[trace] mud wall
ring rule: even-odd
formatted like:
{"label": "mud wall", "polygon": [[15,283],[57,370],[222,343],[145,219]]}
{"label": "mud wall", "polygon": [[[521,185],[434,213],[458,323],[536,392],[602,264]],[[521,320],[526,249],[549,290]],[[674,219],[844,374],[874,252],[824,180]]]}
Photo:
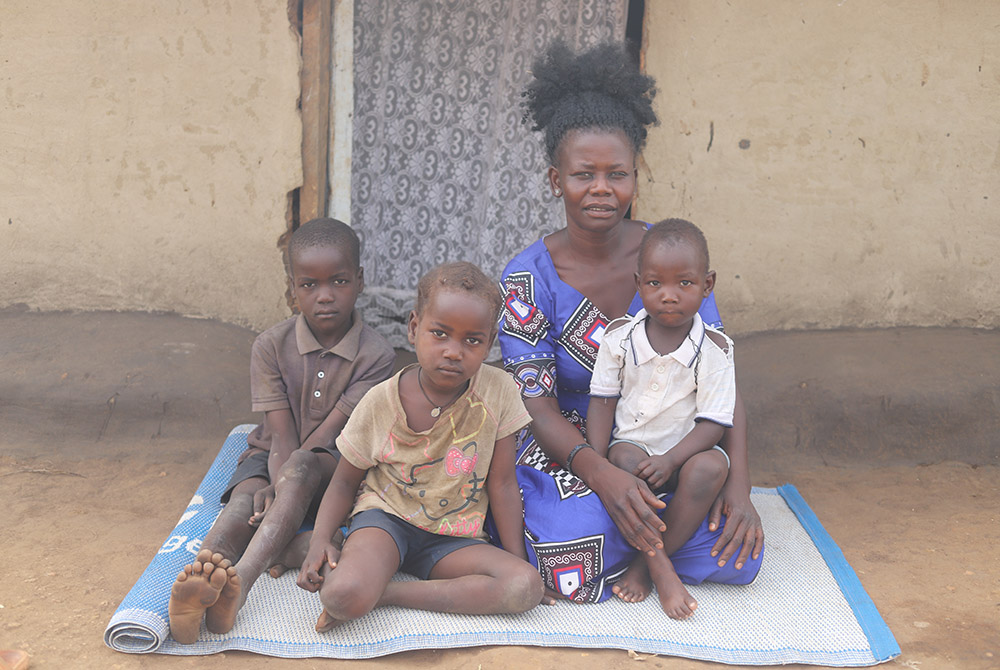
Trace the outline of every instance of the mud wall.
{"label": "mud wall", "polygon": [[191,3],[178,0],[151,3],[59,0],[41,3],[19,0],[3,4],[0,38],[0,308],[16,304],[42,309],[165,310],[193,316],[210,316],[260,329],[285,316],[283,267],[275,243],[285,228],[287,193],[301,183],[300,150],[301,124],[296,108],[299,62],[297,37],[291,30],[284,2]]}
{"label": "mud wall", "polygon": [[647,1],[645,67],[659,82],[657,105],[663,124],[652,132],[640,177],[639,216],[652,220],[674,215],[689,218],[706,230],[718,279],[717,296],[729,329],[738,332],[799,328],[870,327],[894,325],[1000,327],[1000,264],[993,261],[1000,251],[1000,116],[1000,4],[970,0],[942,3],[935,0],[765,2],[725,2],[721,0]]}

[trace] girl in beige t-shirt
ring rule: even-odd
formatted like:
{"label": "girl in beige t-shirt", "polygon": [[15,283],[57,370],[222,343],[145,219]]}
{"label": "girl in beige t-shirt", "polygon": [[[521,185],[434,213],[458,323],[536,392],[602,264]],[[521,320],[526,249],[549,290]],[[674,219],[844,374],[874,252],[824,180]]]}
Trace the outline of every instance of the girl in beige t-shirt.
{"label": "girl in beige t-shirt", "polygon": [[[471,263],[456,263],[436,267],[420,280],[416,308],[409,319],[409,341],[415,346],[418,362],[373,388],[359,403],[336,443],[342,457],[321,504],[310,544],[297,584],[312,593],[319,590],[323,609],[316,626],[320,632],[364,615],[380,604],[467,614],[520,613],[538,605],[544,593],[539,574],[527,560],[522,534],[522,504],[514,472],[515,434],[530,421],[515,383],[504,371],[482,364],[495,337],[501,298],[496,285]],[[488,506],[505,550],[488,543],[483,525]],[[336,547],[331,538],[349,516],[349,529],[342,550]],[[400,568],[422,581],[389,581]]]}

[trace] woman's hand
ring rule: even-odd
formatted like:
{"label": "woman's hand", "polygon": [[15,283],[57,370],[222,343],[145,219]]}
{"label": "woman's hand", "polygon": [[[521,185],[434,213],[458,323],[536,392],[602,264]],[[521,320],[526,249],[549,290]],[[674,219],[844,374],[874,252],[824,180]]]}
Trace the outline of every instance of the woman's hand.
{"label": "woman's hand", "polygon": [[724,487],[712,505],[709,515],[709,530],[714,531],[719,527],[721,515],[725,513],[726,519],[722,532],[710,552],[713,557],[718,556],[718,566],[723,567],[739,548],[734,567],[741,570],[750,555],[755,561],[763,550],[764,535],[760,517],[749,498],[748,494],[730,491],[728,487]]}
{"label": "woman's hand", "polygon": [[[610,517],[628,543],[639,550],[653,556],[656,550],[663,547],[662,533],[667,528],[656,512],[666,507],[665,503],[656,498],[645,481],[611,464],[606,459],[601,459],[605,465],[595,468],[596,472],[584,480],[599,497]],[[581,462],[578,456],[573,469]],[[597,460],[592,455],[589,460]]]}

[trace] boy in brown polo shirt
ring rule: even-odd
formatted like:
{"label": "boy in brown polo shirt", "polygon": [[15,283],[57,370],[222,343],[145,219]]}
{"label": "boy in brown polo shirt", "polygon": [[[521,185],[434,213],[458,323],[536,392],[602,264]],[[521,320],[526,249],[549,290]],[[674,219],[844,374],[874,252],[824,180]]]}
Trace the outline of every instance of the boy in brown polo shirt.
{"label": "boy in brown polo shirt", "polygon": [[391,375],[395,354],[386,341],[362,321],[354,306],[363,286],[359,239],[350,226],[332,219],[317,219],[300,226],[290,237],[288,252],[290,279],[300,314],[265,331],[254,342],[251,361],[252,410],[265,412],[264,421],[248,437],[248,445],[222,498],[226,505],[205,539],[195,561],[184,568],[173,585],[168,609],[172,637],[185,645],[196,642],[203,614],[208,631],[222,633],[230,631],[252,585],[264,570],[278,562],[311,508],[315,510],[340,459],[334,443],[354,408],[368,390]]}

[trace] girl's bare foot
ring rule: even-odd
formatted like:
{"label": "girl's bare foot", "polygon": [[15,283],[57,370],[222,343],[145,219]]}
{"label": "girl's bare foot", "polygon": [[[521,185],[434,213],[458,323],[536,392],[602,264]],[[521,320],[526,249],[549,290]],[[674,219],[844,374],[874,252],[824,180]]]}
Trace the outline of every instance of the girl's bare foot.
{"label": "girl's bare foot", "polygon": [[217,563],[225,560],[220,553],[213,555],[209,549],[203,549],[197,555],[195,561],[180,572],[172,587],[168,607],[171,634],[176,641],[183,644],[192,644],[198,639],[202,617],[207,609],[215,604],[228,580],[226,569],[217,570]]}
{"label": "girl's bare foot", "polygon": [[656,587],[662,610],[671,618],[679,620],[688,618],[693,615],[698,605],[697,601],[692,597],[680,580],[668,559],[664,561],[654,559],[647,562],[652,580]]}
{"label": "girl's bare foot", "polygon": [[320,633],[328,632],[334,628],[345,623],[345,621],[337,619],[328,614],[325,609],[321,613],[316,623],[315,630]]}
{"label": "girl's bare foot", "polygon": [[633,560],[624,574],[612,587],[612,591],[620,599],[626,602],[635,603],[641,602],[647,598],[652,589],[652,584],[644,553],[640,553]]}
{"label": "girl's bare foot", "polygon": [[6,649],[0,651],[0,670],[27,670],[30,658],[28,654],[22,650]]}

